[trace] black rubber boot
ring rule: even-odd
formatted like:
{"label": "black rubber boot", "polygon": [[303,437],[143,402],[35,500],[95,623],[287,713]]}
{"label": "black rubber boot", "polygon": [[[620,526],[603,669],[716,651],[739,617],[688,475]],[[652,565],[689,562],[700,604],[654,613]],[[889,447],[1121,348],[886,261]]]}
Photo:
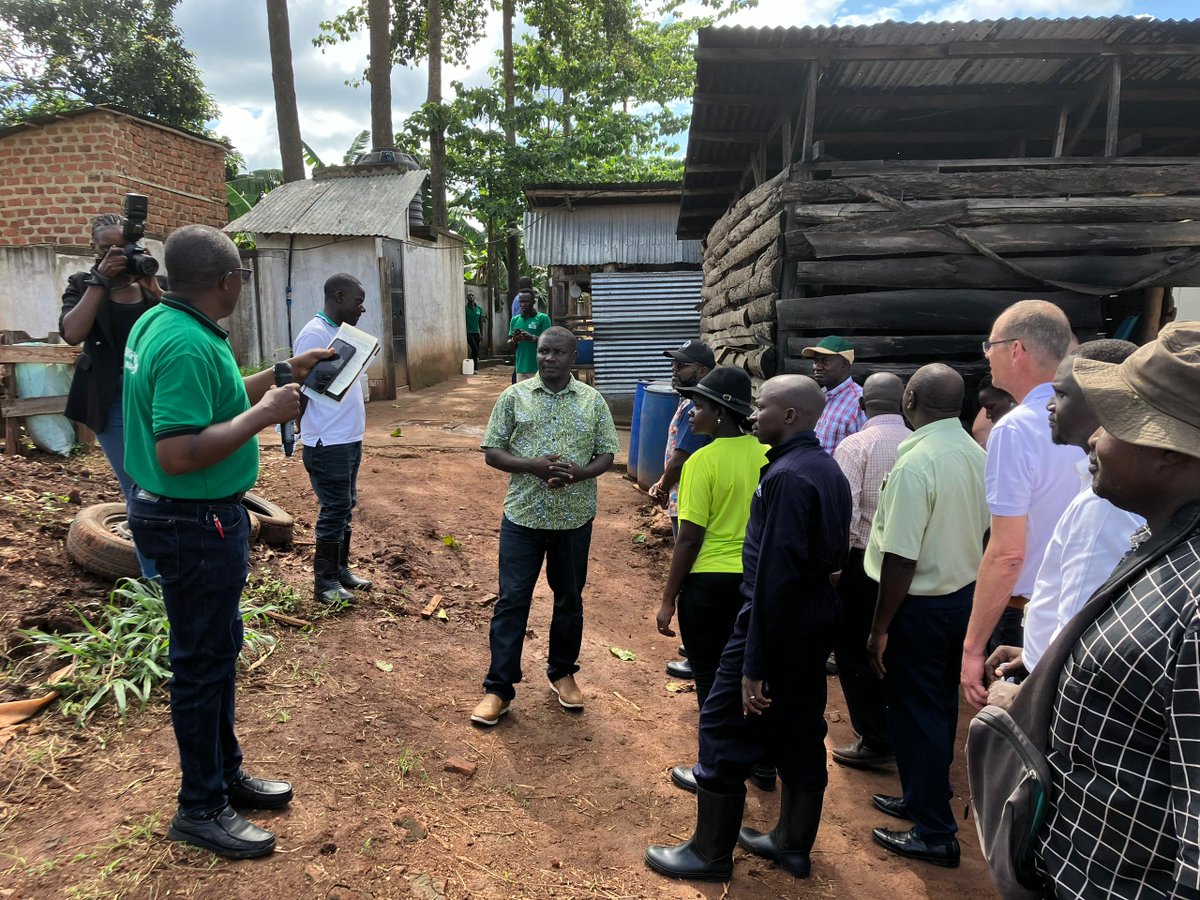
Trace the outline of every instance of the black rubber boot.
{"label": "black rubber boot", "polygon": [[342,543],[317,541],[315,549],[314,564],[315,583],[314,592],[316,600],[330,604],[347,604],[353,602],[353,595],[342,587],[338,580],[338,573]]}
{"label": "black rubber boot", "polygon": [[774,829],[765,834],[750,828],[741,828],[737,843],[753,854],[774,861],[794,876],[802,878],[808,877],[811,871],[810,853],[819,827],[824,791],[795,791],[784,782],[782,790],[780,817]]}
{"label": "black rubber boot", "polygon": [[351,531],[348,527],[344,532],[343,538],[340,548],[339,558],[338,581],[343,588],[354,590],[370,590],[372,586],[371,581],[357,577],[348,567],[349,552],[351,541]]}
{"label": "black rubber boot", "polygon": [[776,767],[772,764],[755,764],[751,769],[749,780],[758,788],[763,791],[774,791],[776,784]]}
{"label": "black rubber boot", "polygon": [[645,858],[649,867],[661,874],[675,878],[714,881],[728,881],[733,873],[733,851],[736,844],[745,802],[745,791],[732,794],[716,794],[698,786],[697,795],[697,823],[693,836],[683,844],[672,847],[657,845],[648,848]]}

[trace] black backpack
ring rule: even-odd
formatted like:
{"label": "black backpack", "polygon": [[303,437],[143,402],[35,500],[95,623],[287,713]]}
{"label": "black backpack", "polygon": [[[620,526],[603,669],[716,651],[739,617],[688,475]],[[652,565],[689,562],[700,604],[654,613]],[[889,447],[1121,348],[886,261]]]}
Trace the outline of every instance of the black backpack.
{"label": "black backpack", "polygon": [[1008,711],[988,705],[975,716],[968,728],[967,757],[971,807],[985,860],[1000,894],[1009,900],[1048,896],[1048,888],[1036,867],[1036,841],[1045,819],[1054,787],[1046,753],[1055,702],[1064,667],[1082,635],[1137,576],[1200,528],[1200,504],[1192,504],[1179,511],[1160,537],[1152,537],[1133,552],[1127,554],[1107,580],[1050,645],[1032,674],[1026,679]]}

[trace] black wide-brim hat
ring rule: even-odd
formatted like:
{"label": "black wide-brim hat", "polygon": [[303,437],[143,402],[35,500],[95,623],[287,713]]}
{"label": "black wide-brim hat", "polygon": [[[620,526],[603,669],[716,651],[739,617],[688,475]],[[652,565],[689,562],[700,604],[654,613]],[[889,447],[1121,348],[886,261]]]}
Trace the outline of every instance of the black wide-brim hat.
{"label": "black wide-brim hat", "polygon": [[742,369],[729,366],[721,366],[711,370],[697,385],[678,389],[678,393],[689,398],[698,394],[745,417],[749,417],[752,412],[752,384],[750,376]]}

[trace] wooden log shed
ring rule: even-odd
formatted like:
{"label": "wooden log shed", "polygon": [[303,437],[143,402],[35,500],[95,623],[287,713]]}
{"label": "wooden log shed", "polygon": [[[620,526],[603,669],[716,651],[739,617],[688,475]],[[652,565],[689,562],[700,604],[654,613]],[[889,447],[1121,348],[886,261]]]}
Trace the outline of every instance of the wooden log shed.
{"label": "wooden log shed", "polygon": [[812,371],[799,352],[829,333],[845,335],[856,345],[856,380],[874,371],[894,371],[905,377],[926,361],[948,361],[973,381],[987,371],[979,348],[999,312],[1020,298],[1043,297],[1065,309],[1080,340],[1116,334],[1146,341],[1173,315],[1172,287],[1200,286],[1200,22],[1162,22],[1116,17],[1104,19],[885,24],[865,27],[782,29],[711,28],[700,31],[695,109],[688,145],[678,235],[704,238],[701,330],[723,363],[743,366],[758,380],[777,373]]}

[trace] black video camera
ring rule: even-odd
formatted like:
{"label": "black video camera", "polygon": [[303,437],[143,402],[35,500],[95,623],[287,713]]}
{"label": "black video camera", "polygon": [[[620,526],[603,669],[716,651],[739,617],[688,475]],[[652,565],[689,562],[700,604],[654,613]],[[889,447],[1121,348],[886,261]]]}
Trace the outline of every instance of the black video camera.
{"label": "black video camera", "polygon": [[124,200],[123,215],[124,220],[123,235],[124,246],[123,251],[126,261],[126,272],[136,278],[154,276],[160,267],[158,261],[149,255],[141,244],[145,231],[145,223],[148,211],[148,200],[146,196],[133,193],[127,193]]}

